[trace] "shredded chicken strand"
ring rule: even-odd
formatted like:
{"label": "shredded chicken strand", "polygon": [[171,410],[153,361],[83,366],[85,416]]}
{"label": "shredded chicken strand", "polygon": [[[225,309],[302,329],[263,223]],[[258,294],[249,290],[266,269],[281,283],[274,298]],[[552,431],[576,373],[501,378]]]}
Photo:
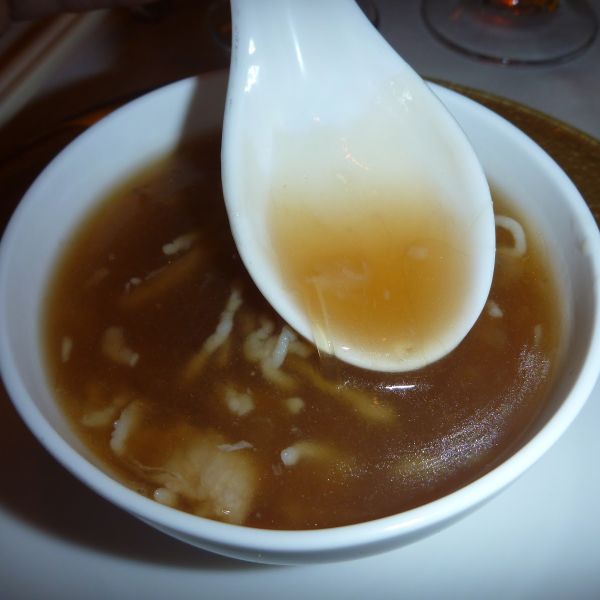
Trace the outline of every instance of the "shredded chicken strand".
{"label": "shredded chicken strand", "polygon": [[125,454],[127,442],[133,431],[139,423],[141,416],[141,407],[139,403],[134,401],[127,405],[122,411],[114,426],[110,441],[110,447],[117,455],[121,456]]}
{"label": "shredded chicken strand", "polygon": [[200,247],[195,247],[174,260],[166,266],[153,272],[140,283],[134,286],[129,286],[119,300],[120,307],[127,309],[136,309],[156,300],[173,289],[175,289],[196,272],[205,264],[208,258],[208,253]]}
{"label": "shredded chicken strand", "polygon": [[278,336],[273,334],[274,326],[273,322],[261,317],[259,328],[247,335],[243,344],[243,353],[248,362],[259,363],[262,375],[268,381],[285,390],[292,390],[296,385],[295,379],[281,369],[291,347],[297,340],[296,334],[288,327],[284,325]]}
{"label": "shredded chicken strand", "polygon": [[343,387],[333,382],[327,380],[322,376],[311,366],[303,361],[290,357],[288,364],[289,368],[307,380],[316,388],[331,397],[342,402],[349,407],[359,415],[375,423],[391,423],[395,418],[395,414],[392,407],[382,402],[376,397],[352,388]]}
{"label": "shredded chicken strand", "polygon": [[165,255],[171,256],[190,249],[198,237],[198,232],[188,232],[190,233],[182,234],[169,243],[163,245],[162,250]]}
{"label": "shredded chicken strand", "polygon": [[204,342],[200,350],[189,359],[183,370],[183,377],[184,381],[189,381],[198,376],[210,356],[227,341],[233,329],[235,314],[242,304],[242,297],[240,291],[234,287],[222,312],[215,330]]}
{"label": "shredded chicken strand", "polygon": [[112,361],[125,366],[134,367],[138,362],[140,357],[138,353],[134,351],[127,345],[123,329],[115,326],[111,326],[104,331],[101,342],[101,346],[103,354]]}

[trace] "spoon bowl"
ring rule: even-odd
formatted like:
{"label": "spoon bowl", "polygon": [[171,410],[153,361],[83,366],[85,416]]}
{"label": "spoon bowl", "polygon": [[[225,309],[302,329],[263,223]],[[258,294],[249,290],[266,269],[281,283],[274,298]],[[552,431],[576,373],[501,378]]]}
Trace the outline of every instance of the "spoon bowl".
{"label": "spoon bowl", "polygon": [[422,79],[387,44],[352,0],[334,0],[322,3],[299,0],[232,0],[233,42],[222,145],[223,188],[233,235],[244,263],[262,293],[289,324],[324,352],[361,367],[385,371],[414,370],[439,359],[456,347],[472,327],[484,307],[491,285],[495,252],[495,230],[492,203],[485,175],[464,133]]}

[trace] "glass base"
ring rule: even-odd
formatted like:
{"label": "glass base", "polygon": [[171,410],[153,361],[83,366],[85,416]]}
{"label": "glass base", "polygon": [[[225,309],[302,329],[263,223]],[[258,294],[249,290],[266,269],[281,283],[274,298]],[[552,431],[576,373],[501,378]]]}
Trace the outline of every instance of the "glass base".
{"label": "glass base", "polygon": [[529,11],[520,10],[516,7],[508,8],[487,0],[422,0],[422,12],[424,21],[435,36],[452,49],[480,59],[506,64],[545,64],[556,63],[571,59],[587,48],[595,38],[598,30],[598,20],[592,8],[583,0],[563,0],[559,2],[550,2],[554,7],[549,9],[539,8]]}

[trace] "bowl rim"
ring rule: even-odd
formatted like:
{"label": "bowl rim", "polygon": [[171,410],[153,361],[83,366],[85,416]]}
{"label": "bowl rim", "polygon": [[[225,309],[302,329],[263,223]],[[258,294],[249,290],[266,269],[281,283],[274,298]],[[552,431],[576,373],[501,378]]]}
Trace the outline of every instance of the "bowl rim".
{"label": "bowl rim", "polygon": [[[571,181],[556,162],[532,140],[508,121],[475,101],[437,84],[430,84],[433,90],[442,100],[462,103],[470,111],[482,111],[485,117],[503,128],[528,150],[552,177],[586,237],[589,257],[597,277],[593,285],[594,301],[590,339],[586,355],[561,405],[535,436],[492,470],[471,483],[441,498],[401,513],[359,523],[315,530],[269,530],[220,522],[190,514],[162,505],[133,491],[84,458],[49,424],[28,393],[10,348],[7,335],[0,335],[0,371],[13,404],[28,427],[47,450],[69,471],[102,497],[135,516],[176,534],[195,538],[203,547],[232,548],[242,553],[287,553],[300,556],[326,551],[349,550],[414,534],[424,529],[437,527],[478,506],[498,493],[525,472],[554,444],[575,418],[591,393],[600,372],[600,300],[598,288],[600,273],[600,237],[596,223],[587,205]],[[92,143],[99,128],[111,127],[142,102],[149,102],[163,94],[176,95],[195,85],[212,87],[226,80],[223,70],[188,78],[164,86],[127,103],[87,129],[56,156],[38,176],[21,201],[11,218],[0,243],[0,290],[6,290],[10,269],[10,252],[26,221],[28,212],[38,203],[46,179],[59,162],[69,159],[68,152],[75,152],[78,145]],[[9,316],[2,309],[0,322]]]}

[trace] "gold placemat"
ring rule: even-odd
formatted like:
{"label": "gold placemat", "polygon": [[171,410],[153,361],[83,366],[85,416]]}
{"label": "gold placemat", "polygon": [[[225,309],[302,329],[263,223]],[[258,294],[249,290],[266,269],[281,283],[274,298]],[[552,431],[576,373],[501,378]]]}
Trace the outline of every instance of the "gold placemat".
{"label": "gold placemat", "polygon": [[535,141],[561,166],[577,187],[589,206],[600,227],[600,141],[552,117],[518,103],[477,90],[444,82],[439,83],[467,96],[489,108],[515,125]]}

